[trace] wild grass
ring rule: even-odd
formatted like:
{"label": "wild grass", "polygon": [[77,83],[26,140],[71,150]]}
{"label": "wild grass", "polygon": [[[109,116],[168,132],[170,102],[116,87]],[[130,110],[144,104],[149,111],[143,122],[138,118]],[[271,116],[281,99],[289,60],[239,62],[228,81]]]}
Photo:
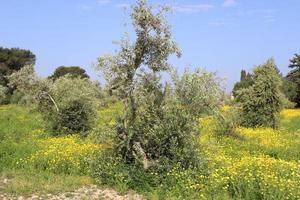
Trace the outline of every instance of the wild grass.
{"label": "wild grass", "polygon": [[206,191],[206,198],[214,198],[219,197],[226,193],[233,199],[300,199],[300,162],[300,128],[297,122],[300,118],[300,110],[283,111],[282,118],[282,123],[280,129],[276,130],[268,128],[238,128],[236,131],[240,137],[236,138],[232,137],[219,137],[214,134],[214,122],[211,118],[202,119],[202,123],[206,124],[202,128],[203,133],[201,141],[203,148],[203,158],[206,158],[207,166],[210,172],[206,177],[207,182],[203,190]]}
{"label": "wild grass", "polygon": [[15,194],[44,193],[53,193],[75,189],[75,188],[92,183],[92,179],[87,176],[88,172],[88,161],[84,162],[84,159],[89,159],[93,152],[98,149],[98,145],[86,141],[78,136],[74,136],[52,137],[44,128],[44,122],[40,114],[34,111],[30,110],[18,105],[5,105],[0,107],[0,183],[4,179],[8,179],[8,183],[3,189],[2,186],[0,192]]}
{"label": "wild grass", "polygon": [[25,157],[29,155],[37,150],[37,143],[35,140],[37,132],[43,132],[44,123],[41,117],[38,113],[34,112],[30,112],[22,107],[15,105],[0,106],[0,161],[0,171],[5,169],[10,169],[15,168],[16,162],[20,159]]}
{"label": "wild grass", "polygon": [[150,199],[260,199],[300,199],[300,110],[285,110],[282,114],[282,123],[278,130],[267,128],[238,128],[235,132],[238,137],[226,136],[221,136],[215,133],[215,119],[208,117],[201,119],[199,129],[201,133],[200,141],[202,161],[202,169],[181,169],[175,166],[166,173],[158,173],[154,170],[145,172],[138,168],[133,169],[129,166],[112,157],[103,157],[92,158],[93,153],[103,151],[112,145],[113,131],[115,120],[120,114],[122,106],[119,102],[100,109],[98,114],[97,125],[86,138],[78,136],[71,136],[53,137],[44,130],[44,123],[39,113],[32,111],[18,105],[0,106],[0,179],[8,178],[9,182],[0,192],[10,193],[15,195],[37,193],[54,193],[72,190],[82,186],[92,184],[94,180],[88,176],[90,164],[86,158],[95,159],[103,165],[102,171],[106,170],[101,184],[105,184],[122,192],[134,189],[143,194]]}
{"label": "wild grass", "polygon": [[93,180],[89,176],[69,175],[62,174],[58,174],[42,171],[12,170],[7,170],[2,172],[0,176],[3,179],[9,179],[7,184],[4,189],[0,189],[0,193],[6,193],[14,195],[20,195],[43,194],[53,194],[61,192],[71,191],[76,189],[79,187],[88,185],[93,184]]}

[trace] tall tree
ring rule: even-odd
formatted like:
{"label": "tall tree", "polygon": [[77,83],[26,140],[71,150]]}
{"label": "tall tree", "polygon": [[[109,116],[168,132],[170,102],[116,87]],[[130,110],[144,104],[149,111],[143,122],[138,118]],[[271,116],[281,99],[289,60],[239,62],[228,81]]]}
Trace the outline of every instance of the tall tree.
{"label": "tall tree", "polygon": [[296,54],[295,55],[290,61],[290,65],[289,66],[292,70],[288,73],[287,78],[287,79],[295,84],[297,88],[297,94],[294,100],[294,101],[297,105],[297,107],[300,107],[300,55]]}
{"label": "tall tree", "polygon": [[240,81],[244,81],[247,77],[247,74],[245,70],[241,70],[241,72]]}
{"label": "tall tree", "polygon": [[[142,119],[138,116],[139,108],[145,103],[141,102],[143,94],[155,96],[160,93],[157,78],[159,81],[159,72],[168,70],[171,66],[168,62],[169,56],[173,54],[180,56],[180,52],[172,38],[170,27],[165,20],[164,16],[167,10],[165,7],[156,11],[143,0],[139,0],[137,4],[133,9],[131,16],[132,22],[136,35],[136,40],[131,43],[126,35],[120,43],[120,50],[114,55],[108,55],[100,57],[98,61],[98,69],[102,71],[110,89],[116,91],[119,97],[124,102],[124,114],[122,118],[122,122],[118,130],[120,141],[119,146],[122,150],[123,158],[128,161],[133,162],[141,159],[145,168],[149,167],[148,159],[152,154],[146,150],[146,135],[142,131],[138,132],[132,132],[133,126],[136,122],[138,118]],[[140,92],[140,86],[144,84],[149,80],[146,93]],[[151,97],[145,99],[149,101]],[[155,98],[152,100],[157,102]],[[150,102],[146,104],[150,105]]]}
{"label": "tall tree", "polygon": [[277,74],[276,66],[273,59],[269,59],[266,63],[255,68],[253,74],[253,84],[246,88],[242,89],[238,91],[238,95],[243,112],[243,125],[250,127],[255,127],[259,126],[268,127],[277,127],[279,118],[279,113],[283,106],[283,95],[281,90],[282,80],[278,73]]}
{"label": "tall tree", "polygon": [[[0,47],[0,84],[4,87],[8,87],[9,83],[7,76],[8,76],[17,71],[18,71],[26,65],[30,65],[35,64],[36,58],[34,54],[31,51],[17,48],[6,48]],[[14,90],[15,89],[11,87],[6,90],[9,96]]]}
{"label": "tall tree", "polygon": [[[253,83],[253,78],[251,74],[246,72],[245,70],[241,70],[241,74],[240,81],[234,84],[234,87],[232,92],[234,97],[235,97],[239,96],[237,95],[239,90],[250,87]],[[239,101],[239,98],[236,98],[237,101]]]}
{"label": "tall tree", "polygon": [[89,78],[85,70],[78,66],[61,66],[57,68],[56,68],[53,74],[48,78],[55,80],[59,78],[68,74],[70,77],[75,78]]}

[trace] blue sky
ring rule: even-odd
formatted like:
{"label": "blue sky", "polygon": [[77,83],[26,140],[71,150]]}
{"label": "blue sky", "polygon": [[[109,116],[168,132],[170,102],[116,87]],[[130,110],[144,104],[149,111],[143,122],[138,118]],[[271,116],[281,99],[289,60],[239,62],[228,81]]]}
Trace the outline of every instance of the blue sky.
{"label": "blue sky", "polygon": [[[210,71],[218,71],[218,75],[227,79],[227,88],[231,88],[233,83],[239,79],[240,69],[250,70],[254,65],[260,64],[270,57],[274,57],[279,68],[284,74],[288,71],[287,67],[290,59],[294,53],[300,53],[300,17],[299,13],[300,7],[300,0],[168,0],[164,1],[148,0],[153,4],[166,4],[172,6],[174,11],[168,18],[176,40],[183,52],[183,56],[179,59],[171,58],[171,63],[181,70],[186,66],[195,67],[204,67]],[[53,72],[56,67],[62,65],[78,65],[86,69],[93,79],[97,77],[96,73],[91,67],[100,55],[114,51],[118,47],[111,42],[119,40],[125,30],[133,36],[130,26],[124,27],[124,23],[128,22],[128,18],[124,12],[124,8],[136,1],[105,0],[0,0],[0,46],[9,47],[18,47],[31,50],[37,57],[36,70],[41,76],[46,76]]]}

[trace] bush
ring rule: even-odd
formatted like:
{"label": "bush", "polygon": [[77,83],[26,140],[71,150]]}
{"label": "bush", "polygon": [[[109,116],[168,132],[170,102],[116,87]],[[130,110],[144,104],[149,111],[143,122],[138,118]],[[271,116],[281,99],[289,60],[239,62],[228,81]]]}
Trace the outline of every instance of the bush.
{"label": "bush", "polygon": [[92,164],[92,176],[95,180],[97,184],[112,187],[120,192],[126,192],[131,189],[137,192],[149,197],[149,199],[198,199],[201,195],[198,190],[202,187],[199,182],[203,177],[200,170],[196,168],[183,169],[180,163],[173,165],[168,171],[161,171],[155,168],[150,168],[146,170],[141,166],[134,166],[124,163],[122,158],[118,156],[111,151],[106,151],[99,154],[97,159]]}
{"label": "bush", "polygon": [[205,70],[198,68],[195,72],[191,73],[186,68],[181,78],[176,74],[173,75],[173,80],[175,88],[174,88],[176,96],[182,107],[186,110],[193,115],[198,116],[207,114],[211,114],[213,110],[217,110],[220,107],[224,94],[221,88],[221,79],[217,77],[215,73],[206,72]]}
{"label": "bush", "polygon": [[197,138],[198,134],[196,130],[196,120],[191,114],[181,107],[179,103],[175,100],[173,95],[168,93],[167,88],[163,89],[156,76],[150,77],[144,77],[145,79],[141,80],[140,85],[135,92],[138,98],[135,102],[135,115],[133,116],[135,120],[130,123],[128,129],[128,139],[123,140],[122,135],[124,129],[122,121],[117,124],[118,128],[119,138],[117,142],[117,150],[127,163],[139,164],[143,164],[145,168],[152,166],[165,168],[167,169],[175,163],[181,162],[183,166],[195,165],[198,161],[198,151]]}
{"label": "bush", "polygon": [[276,66],[273,60],[271,59],[264,64],[255,68],[253,76],[254,84],[246,88],[242,89],[238,91],[238,99],[240,100],[243,113],[243,119],[242,124],[247,127],[258,127],[256,126],[272,127],[274,128],[278,126],[279,120],[279,114],[283,106],[282,97],[284,97],[281,91],[281,87],[282,81],[276,70]]}
{"label": "bush", "polygon": [[84,103],[80,101],[73,101],[66,107],[61,109],[59,116],[57,119],[56,125],[56,129],[61,130],[65,130],[65,132],[83,132],[90,129],[91,127],[91,120],[89,114],[95,112],[90,108],[84,108]]}
{"label": "bush", "polygon": [[240,125],[241,121],[241,112],[238,108],[232,107],[226,108],[226,107],[214,115],[216,125],[215,126],[215,133],[220,136],[232,136],[236,137],[237,136],[236,132],[236,128]]}
{"label": "bush", "polygon": [[111,151],[107,150],[109,151],[104,151],[98,154],[98,156],[91,163],[92,171],[91,169],[91,174],[92,176],[95,180],[97,184],[102,185],[113,187],[119,191],[127,191],[129,188],[130,177],[129,172],[130,167],[123,163],[122,158],[115,154]]}
{"label": "bush", "polygon": [[[96,114],[97,106],[96,99],[97,89],[90,81],[86,79],[76,78],[70,78],[66,76],[56,80],[50,88],[49,92],[55,102],[56,105],[49,107],[51,108],[45,107],[43,108],[45,117],[49,119],[51,123],[51,129],[60,133],[74,133],[85,132],[91,128],[94,122]],[[57,111],[54,110],[55,106],[57,106]]]}
{"label": "bush", "polygon": [[13,74],[9,78],[12,86],[16,87],[21,93],[26,94],[26,97],[41,111],[49,126],[56,134],[67,133],[73,133],[84,132],[90,129],[96,115],[97,103],[97,97],[100,91],[96,85],[87,79],[77,78],[71,77],[67,75],[58,79],[54,82],[47,79],[41,79],[35,74],[33,66],[26,66],[19,71]]}
{"label": "bush", "polygon": [[10,103],[13,104],[29,104],[30,102],[30,100],[27,95],[25,95],[21,92],[18,90],[14,90],[14,91],[10,98]]}

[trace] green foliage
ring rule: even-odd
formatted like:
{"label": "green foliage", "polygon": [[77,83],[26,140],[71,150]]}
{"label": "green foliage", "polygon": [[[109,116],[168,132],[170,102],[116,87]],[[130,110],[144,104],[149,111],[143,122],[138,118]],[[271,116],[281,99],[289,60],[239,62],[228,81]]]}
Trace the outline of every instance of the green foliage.
{"label": "green foliage", "polygon": [[112,187],[120,192],[125,192],[132,189],[149,197],[149,199],[155,199],[154,196],[158,199],[197,199],[200,197],[200,193],[195,191],[195,187],[197,182],[201,176],[200,170],[195,168],[183,169],[180,164],[172,166],[168,171],[162,171],[152,168],[146,170],[141,166],[134,166],[124,163],[122,158],[110,151],[100,153],[98,158],[92,164],[92,176],[95,180],[97,184]]}
{"label": "green foliage", "polygon": [[129,190],[130,175],[129,173],[130,167],[125,164],[122,160],[122,158],[110,151],[106,151],[104,152],[99,154],[97,158],[91,163],[92,167],[92,176],[95,180],[97,184],[102,185],[113,187],[119,191],[122,192]]}
{"label": "green foliage", "polygon": [[114,55],[103,56],[99,58],[97,68],[103,72],[107,81],[109,90],[115,90],[117,95],[124,102],[124,114],[118,122],[117,127],[118,138],[117,143],[117,148],[125,161],[132,164],[142,164],[145,169],[149,168],[156,160],[166,159],[168,162],[173,160],[176,161],[180,158],[185,159],[184,154],[187,155],[187,149],[193,146],[189,142],[193,134],[190,127],[194,120],[189,120],[184,112],[176,111],[176,104],[166,102],[164,91],[159,83],[160,79],[159,73],[167,70],[171,67],[168,61],[169,56],[173,54],[180,55],[180,52],[172,38],[170,27],[165,20],[165,14],[166,8],[161,8],[155,11],[152,7],[147,5],[146,1],[140,0],[134,8],[131,15],[132,23],[135,29],[136,36],[136,41],[132,43],[126,38],[121,41],[121,50]]}
{"label": "green foliage", "polygon": [[6,94],[7,95],[4,103],[8,103],[10,95],[12,94],[15,88],[11,87],[8,87],[8,86],[9,82],[6,76],[8,76],[17,71],[18,71],[26,65],[30,65],[35,63],[35,56],[31,51],[17,48],[13,48],[9,49],[10,48],[4,48],[0,47],[0,83],[3,87],[7,87]]}
{"label": "green foliage", "polygon": [[[242,89],[250,87],[254,82],[253,83],[253,78],[251,74],[250,73],[246,73],[246,72],[247,71],[243,70],[241,72],[241,77],[239,82],[235,83],[234,87],[232,92],[234,97],[236,98],[238,95],[238,91]],[[239,101],[238,97],[236,100],[237,101]]]}
{"label": "green foliage", "polygon": [[296,100],[298,93],[297,95],[298,89],[297,84],[289,80],[287,79],[289,78],[285,78],[283,79],[282,90],[284,94],[290,102],[297,102],[297,100]]}
{"label": "green foliage", "polygon": [[14,90],[12,95],[10,97],[10,102],[8,103],[14,104],[18,104],[29,105],[31,100],[28,95],[26,95],[17,89],[15,90]]}
{"label": "green foliage", "polygon": [[20,71],[13,74],[9,77],[11,84],[28,97],[37,107],[42,113],[48,124],[55,134],[84,132],[90,129],[96,113],[97,103],[97,97],[99,93],[99,88],[93,83],[87,79],[77,78],[71,78],[67,76],[62,77],[53,82],[51,80],[39,78],[34,72],[33,66],[28,66],[21,69]]}
{"label": "green foliage", "polygon": [[216,75],[216,73],[209,73],[202,69],[198,68],[194,73],[189,72],[186,68],[181,78],[176,74],[173,75],[174,88],[176,96],[181,105],[183,109],[187,110],[191,115],[196,116],[200,116],[206,114],[210,114],[219,108],[224,94],[221,88],[221,81]]}
{"label": "green foliage", "polygon": [[241,124],[241,112],[239,109],[235,108],[229,108],[229,109],[222,111],[217,112],[214,116],[215,120],[216,118],[215,133],[220,136],[231,136],[235,137],[237,136],[236,132],[236,128]]}
{"label": "green foliage", "polygon": [[[133,9],[132,18],[137,37],[136,41],[132,44],[125,38],[121,43],[121,50],[114,56],[109,55],[99,58],[98,68],[103,72],[107,81],[109,90],[114,90],[124,105],[124,115],[116,122],[117,133],[116,144],[111,154],[107,156],[102,154],[95,162],[94,166],[93,175],[98,183],[111,185],[123,189],[131,188],[140,191],[149,191],[158,184],[165,173],[177,165],[181,168],[199,165],[199,156],[198,134],[196,130],[196,119],[187,110],[182,107],[168,86],[163,87],[160,81],[160,72],[168,70],[171,66],[168,62],[169,55],[176,53],[180,53],[176,45],[172,40],[170,29],[164,18],[165,8],[154,12],[152,7],[147,5],[146,1],[140,0],[137,5]],[[163,174],[160,178],[158,173]]]}
{"label": "green foliage", "polygon": [[46,108],[44,112],[52,123],[52,129],[59,132],[70,133],[74,133],[85,132],[90,129],[91,129],[95,118],[97,106],[97,102],[96,95],[99,91],[90,81],[86,79],[76,78],[63,77],[56,80],[50,88],[49,92],[54,100],[57,107],[59,111],[55,111],[53,105],[51,108],[45,107]]}
{"label": "green foliage", "polygon": [[0,137],[0,172],[4,169],[12,169],[16,167],[16,162],[21,158],[23,158],[29,155],[37,149],[36,138],[34,134],[37,130],[42,130],[44,125],[41,115],[37,113],[32,113],[25,109],[19,106],[11,105],[0,106],[0,128],[1,132]]}
{"label": "green foliage", "polygon": [[290,68],[299,69],[300,67],[300,55],[296,54],[294,56],[290,61],[291,62],[289,66]]}
{"label": "green foliage", "polygon": [[58,115],[57,120],[54,124],[54,129],[60,130],[64,130],[64,132],[73,132],[77,133],[79,132],[83,132],[90,129],[91,127],[91,117],[89,113],[93,113],[95,111],[91,109],[91,107],[84,108],[84,102],[75,100],[75,101],[70,102],[70,103],[67,108],[66,106],[60,110],[60,114]]}
{"label": "green foliage", "polygon": [[[156,99],[152,101],[149,92],[149,96],[145,96],[143,100],[144,106],[139,106],[135,122],[129,126],[128,137],[129,140],[120,140],[118,147],[119,152],[128,163],[137,162],[137,164],[142,164],[148,166],[148,167],[161,168],[161,170],[167,170],[168,168],[176,163],[180,163],[185,167],[192,165],[194,166],[198,164],[198,151],[197,138],[198,134],[195,129],[195,120],[184,110],[179,108],[178,104],[171,102],[167,102],[163,99],[159,102],[161,100]],[[134,153],[139,152],[140,154]]]}
{"label": "green foliage", "polygon": [[1,85],[0,86],[0,104],[4,102],[5,102],[6,96],[6,89],[7,91],[6,87],[5,87]]}
{"label": "green foliage", "polygon": [[295,54],[294,58],[290,60],[291,64],[289,66],[292,70],[288,73],[287,77],[287,81],[288,80],[293,83],[296,87],[296,96],[291,100],[297,104],[297,107],[300,107],[300,55],[296,54]]}
{"label": "green foliage", "polygon": [[271,59],[266,62],[266,63],[255,68],[253,74],[253,79],[254,83],[249,87],[238,91],[238,97],[240,100],[243,113],[243,120],[242,125],[249,127],[254,127],[261,126],[272,127],[274,128],[278,126],[278,121],[279,113],[283,106],[282,98],[284,97],[281,91],[281,87],[282,81],[276,70],[276,66],[273,60]]}
{"label": "green foliage", "polygon": [[67,67],[65,66],[61,66],[57,68],[56,68],[53,74],[54,75],[49,76],[49,78],[55,81],[56,80],[61,77],[66,76],[64,75],[69,75],[69,77],[74,78],[89,78],[89,77],[86,73],[86,71],[78,66],[71,66]]}
{"label": "green foliage", "polygon": [[[174,164],[167,170],[155,167],[151,167],[146,170],[141,166],[124,163],[123,158],[111,149],[101,148],[98,157],[91,163],[93,177],[98,185],[109,186],[121,192],[126,192],[133,189],[139,193],[150,199],[254,199],[259,196],[263,199],[282,199],[283,195],[291,199],[298,199],[299,193],[299,165],[298,161],[300,153],[299,143],[300,139],[299,130],[299,111],[295,109],[286,111],[291,113],[292,117],[282,119],[282,128],[278,130],[267,128],[250,129],[240,128],[236,132],[242,138],[230,137],[217,137],[214,133],[207,135],[207,129],[211,130],[212,124],[201,122],[200,125],[205,127],[201,131],[200,141],[202,158],[200,167],[183,169],[181,163]],[[0,191],[16,194],[39,194],[72,190],[78,187],[93,184],[93,182],[89,177],[83,176],[65,175],[77,167],[69,163],[79,160],[85,162],[89,156],[93,155],[93,151],[85,151],[85,149],[92,149],[97,150],[97,144],[93,144],[88,148],[84,144],[91,144],[84,138],[75,136],[55,137],[50,137],[42,130],[44,123],[40,114],[31,112],[23,107],[15,105],[0,106],[0,166],[1,176],[9,179],[8,185],[4,188],[0,188]],[[122,104],[117,103],[101,109],[99,113],[99,126],[114,126],[113,119],[118,116],[122,108]],[[35,162],[29,162],[17,166],[16,162],[34,156]],[[55,167],[56,174],[49,172],[48,165]],[[54,159],[63,161],[52,165]],[[224,117],[228,117],[226,108],[223,112]],[[216,120],[211,116],[206,118]],[[74,143],[72,138],[77,138]]]}

